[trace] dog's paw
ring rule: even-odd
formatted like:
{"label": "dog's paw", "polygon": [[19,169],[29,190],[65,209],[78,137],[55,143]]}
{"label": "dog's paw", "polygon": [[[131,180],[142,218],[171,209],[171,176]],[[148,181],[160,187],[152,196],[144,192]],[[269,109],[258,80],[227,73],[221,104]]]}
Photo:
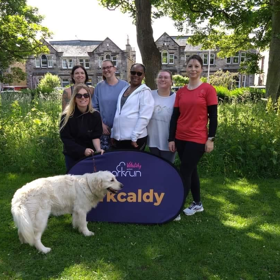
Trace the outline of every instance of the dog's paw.
{"label": "dog's paw", "polygon": [[84,236],[93,236],[94,234],[94,232],[88,231],[84,232],[83,231]]}
{"label": "dog's paw", "polygon": [[45,254],[49,253],[51,250],[51,248],[47,247],[45,247],[40,250],[40,251]]}

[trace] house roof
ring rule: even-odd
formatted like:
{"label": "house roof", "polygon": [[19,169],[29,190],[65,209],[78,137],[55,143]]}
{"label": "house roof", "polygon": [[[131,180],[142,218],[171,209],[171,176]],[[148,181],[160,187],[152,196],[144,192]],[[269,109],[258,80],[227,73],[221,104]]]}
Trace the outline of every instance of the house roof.
{"label": "house roof", "polygon": [[88,56],[88,52],[92,52],[104,41],[90,40],[66,40],[62,41],[49,41],[49,43],[55,50],[59,52],[63,52],[63,56],[72,56],[81,57]]}

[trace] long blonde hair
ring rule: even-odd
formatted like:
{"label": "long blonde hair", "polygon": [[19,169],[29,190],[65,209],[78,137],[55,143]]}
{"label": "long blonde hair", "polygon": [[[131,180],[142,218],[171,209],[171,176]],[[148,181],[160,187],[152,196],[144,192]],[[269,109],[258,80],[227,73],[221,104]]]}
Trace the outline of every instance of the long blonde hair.
{"label": "long blonde hair", "polygon": [[80,83],[76,85],[75,85],[73,94],[72,95],[69,103],[64,110],[61,115],[61,121],[62,123],[60,127],[60,132],[67,123],[69,119],[69,118],[73,116],[76,108],[76,104],[75,99],[77,94],[81,89],[85,89],[89,95],[89,99],[88,110],[84,113],[92,113],[95,111],[93,107],[92,108],[91,93],[89,88],[87,85]]}

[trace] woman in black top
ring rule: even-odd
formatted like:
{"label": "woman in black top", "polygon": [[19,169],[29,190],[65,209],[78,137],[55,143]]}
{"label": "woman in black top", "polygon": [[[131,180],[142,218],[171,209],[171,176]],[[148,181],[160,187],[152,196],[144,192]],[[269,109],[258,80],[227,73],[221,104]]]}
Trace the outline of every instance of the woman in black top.
{"label": "woman in black top", "polygon": [[100,137],[102,134],[102,121],[99,112],[95,111],[92,106],[90,90],[85,84],[77,84],[75,88],[69,104],[64,111],[61,118],[60,127],[60,137],[64,145],[63,152],[65,156],[66,169],[68,170],[85,156],[91,156],[95,152],[105,152],[100,147]]}

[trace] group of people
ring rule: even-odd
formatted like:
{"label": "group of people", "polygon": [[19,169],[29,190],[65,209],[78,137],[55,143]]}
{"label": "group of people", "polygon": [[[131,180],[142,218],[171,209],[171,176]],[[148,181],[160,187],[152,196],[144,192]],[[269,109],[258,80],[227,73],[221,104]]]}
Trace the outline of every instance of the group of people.
{"label": "group of people", "polygon": [[217,95],[215,90],[210,84],[204,83],[200,79],[203,68],[203,63],[201,57],[193,54],[188,60],[186,70],[189,82],[176,93],[171,91],[172,83],[172,73],[166,70],[160,70],[156,78],[157,89],[153,90],[143,83],[146,70],[144,64],[136,63],[131,66],[129,83],[117,78],[115,74],[116,68],[111,60],[103,60],[102,65],[103,81],[99,82],[94,90],[85,85],[88,79],[87,73],[83,66],[78,65],[73,68],[71,74],[73,86],[64,90],[62,101],[62,113],[60,125],[60,136],[64,146],[65,163],[68,170],[80,160],[91,155],[113,149],[133,149],[143,151],[147,145],[152,153],[174,164],[176,151],[181,161],[180,170],[184,185],[186,197],[191,190],[193,198],[193,203],[183,211],[188,216],[204,210],[200,198],[200,185],[197,170],[198,163],[203,154],[211,152],[214,147],[214,139],[217,127]]}

